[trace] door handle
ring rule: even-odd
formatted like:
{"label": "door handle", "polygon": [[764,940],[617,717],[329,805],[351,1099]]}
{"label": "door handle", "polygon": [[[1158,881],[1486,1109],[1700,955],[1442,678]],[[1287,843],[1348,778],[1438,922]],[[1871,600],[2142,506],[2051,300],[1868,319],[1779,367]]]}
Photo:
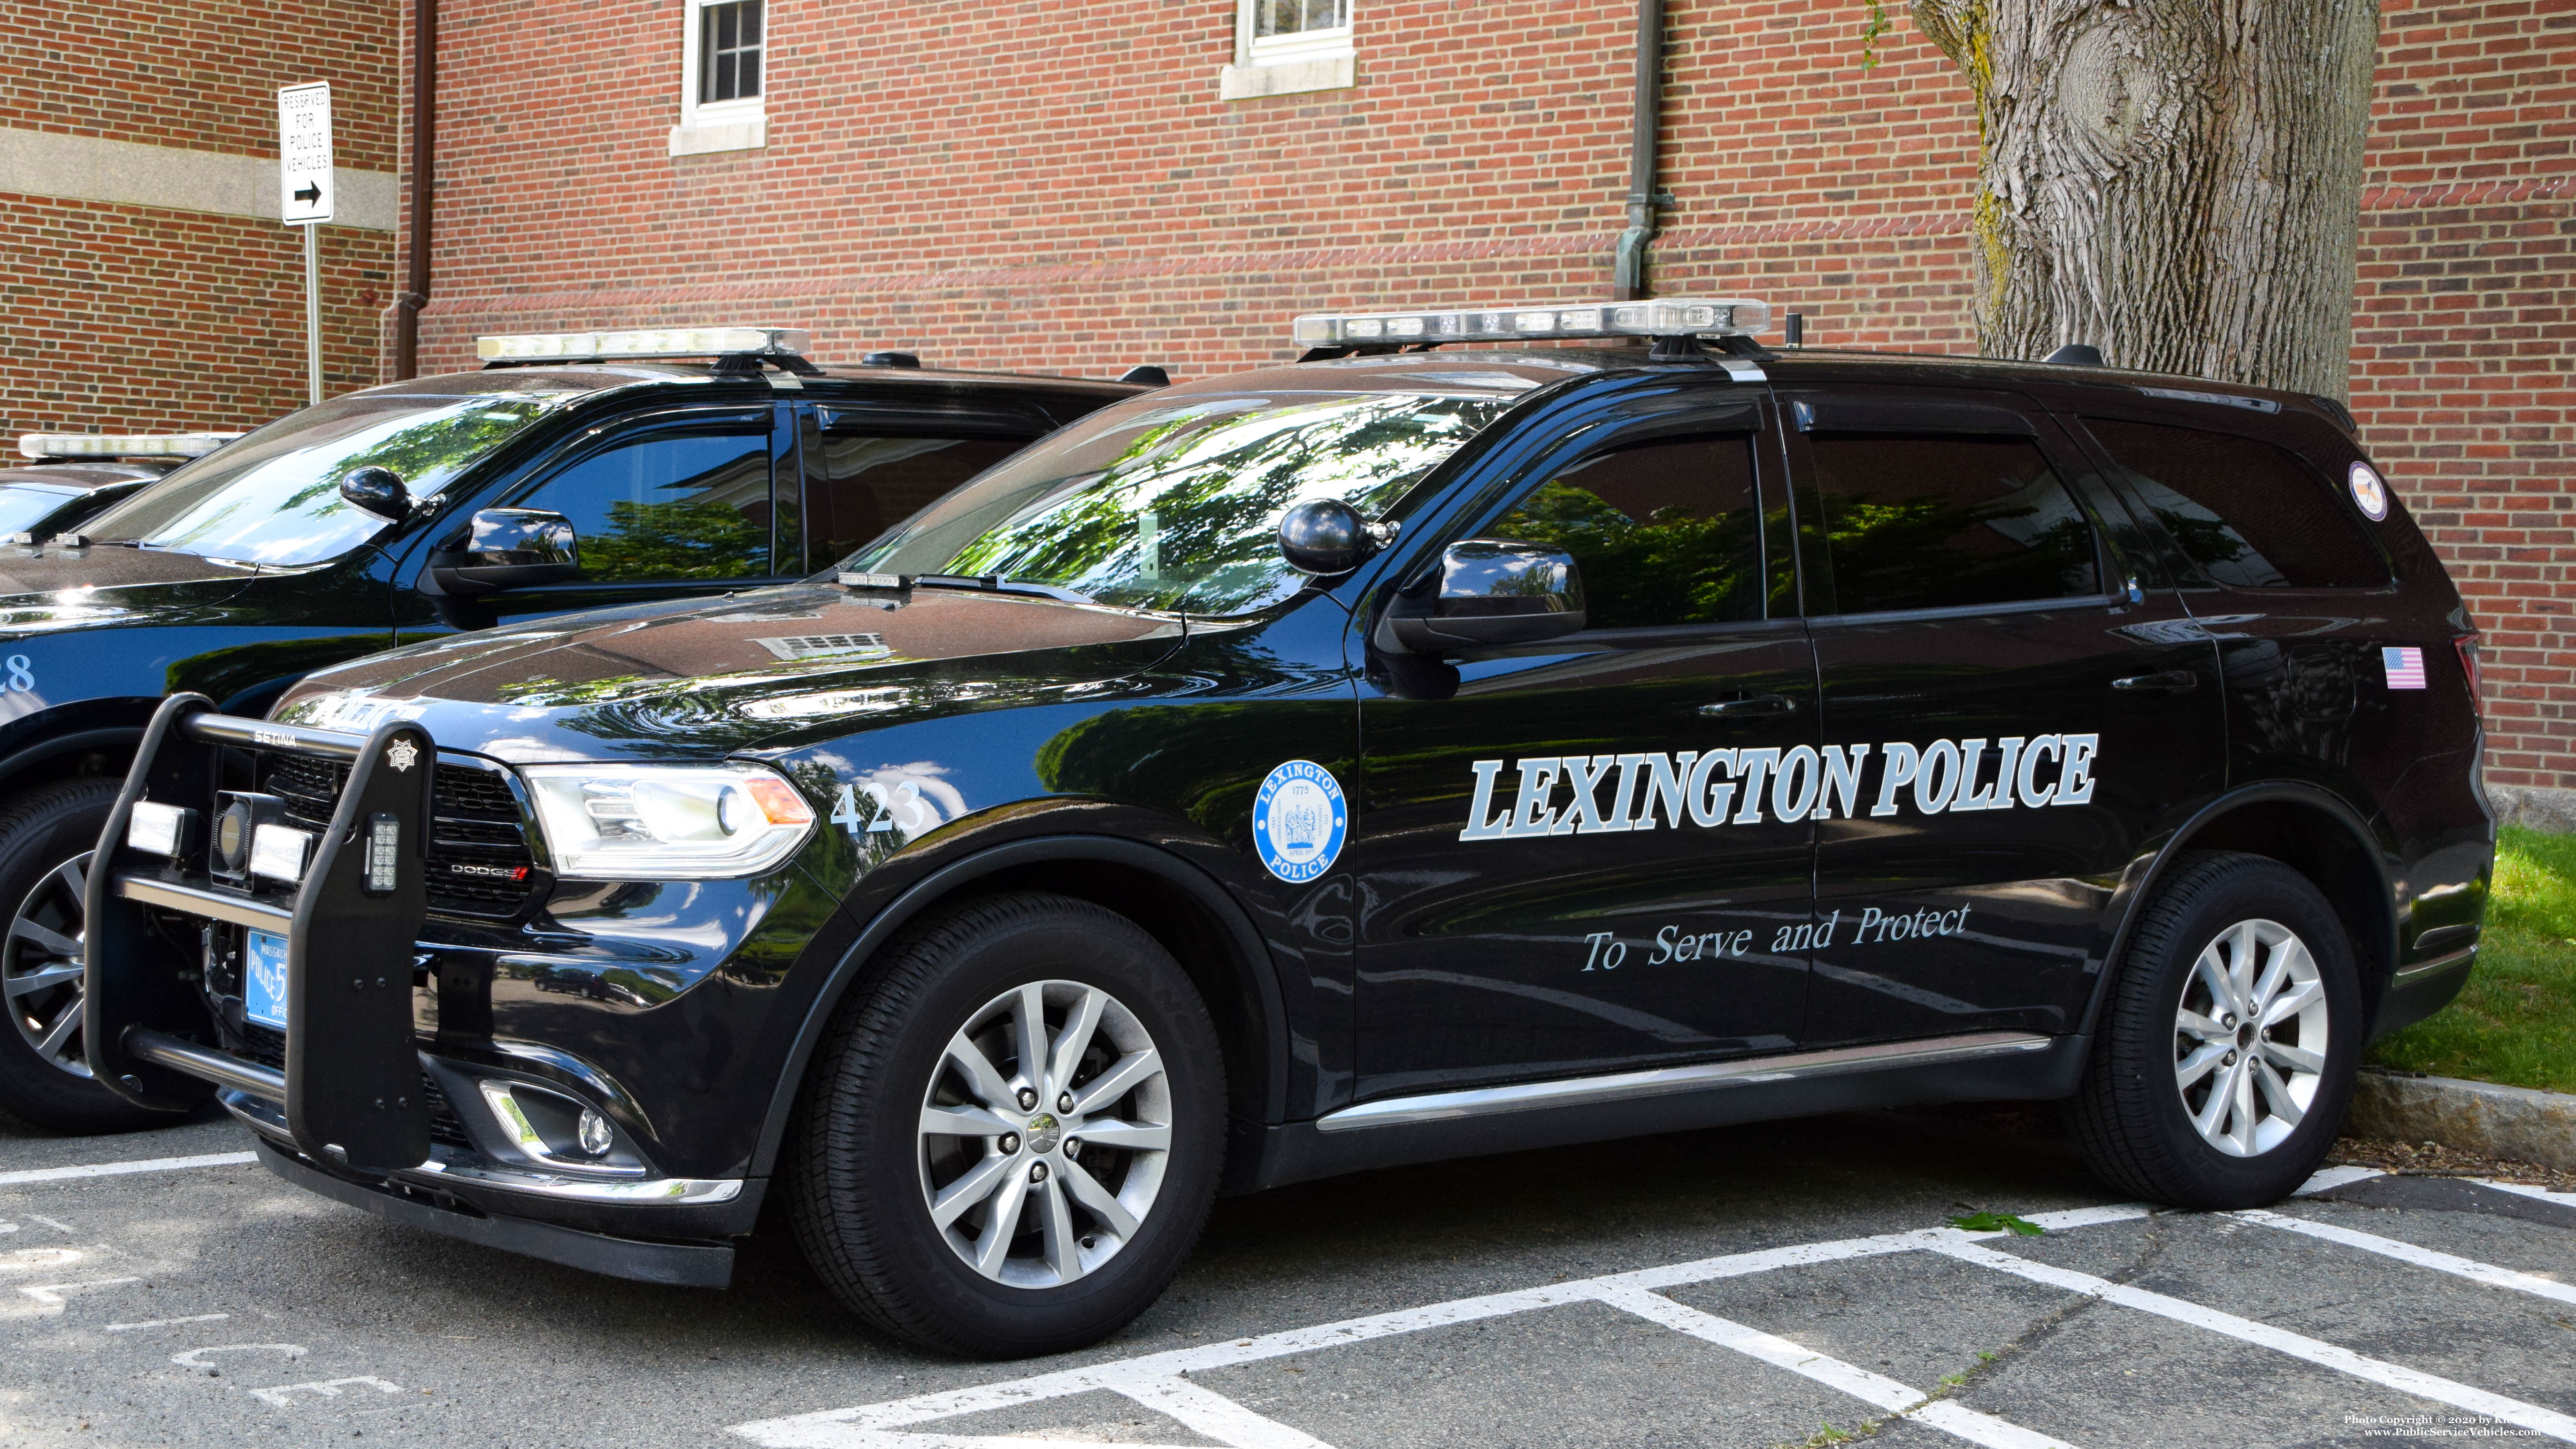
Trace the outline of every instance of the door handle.
{"label": "door handle", "polygon": [[1702,716],[1730,718],[1783,715],[1793,713],[1795,708],[1794,700],[1780,694],[1764,694],[1702,705],[1697,712]]}
{"label": "door handle", "polygon": [[2191,692],[2197,687],[2198,677],[2194,672],[2186,670],[2173,670],[2114,679],[2111,687],[2118,691],[2130,692],[2180,694]]}

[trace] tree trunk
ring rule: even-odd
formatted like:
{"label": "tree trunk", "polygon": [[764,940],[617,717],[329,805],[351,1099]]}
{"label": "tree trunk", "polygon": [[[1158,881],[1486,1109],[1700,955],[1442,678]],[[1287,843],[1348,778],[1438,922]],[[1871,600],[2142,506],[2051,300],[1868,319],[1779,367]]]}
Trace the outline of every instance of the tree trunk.
{"label": "tree trunk", "polygon": [[2066,343],[2093,343],[2111,364],[2345,397],[2362,163],[2379,23],[2374,0],[1912,0],[1913,20],[1960,68],[1978,101],[1983,154],[1973,219],[1978,338],[1989,356],[2037,358]]}

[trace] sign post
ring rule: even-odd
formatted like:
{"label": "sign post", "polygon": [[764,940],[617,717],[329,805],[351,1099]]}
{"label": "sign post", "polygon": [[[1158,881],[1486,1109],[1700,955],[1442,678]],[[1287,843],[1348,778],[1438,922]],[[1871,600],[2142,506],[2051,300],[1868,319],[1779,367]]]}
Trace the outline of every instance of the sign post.
{"label": "sign post", "polygon": [[334,189],[329,84],[309,83],[279,89],[281,216],[286,224],[303,228],[304,244],[309,399],[312,404],[323,402],[320,281],[318,228],[333,217]]}

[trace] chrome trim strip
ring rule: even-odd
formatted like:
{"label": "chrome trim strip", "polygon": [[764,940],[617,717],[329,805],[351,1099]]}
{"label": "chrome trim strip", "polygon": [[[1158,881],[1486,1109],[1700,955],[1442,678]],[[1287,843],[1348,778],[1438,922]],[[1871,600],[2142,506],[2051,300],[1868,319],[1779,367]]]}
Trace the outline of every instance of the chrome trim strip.
{"label": "chrome trim strip", "polygon": [[1741,1085],[1805,1079],[1910,1066],[1948,1063],[2047,1049],[2057,1038],[2024,1032],[1988,1032],[1705,1064],[1399,1097],[1343,1109],[1318,1119],[1317,1130],[1327,1132],[1419,1124],[1536,1109],[1603,1104]]}
{"label": "chrome trim strip", "polygon": [[426,1183],[459,1182],[533,1196],[605,1204],[699,1205],[727,1202],[739,1196],[744,1183],[737,1179],[652,1179],[637,1181],[598,1181],[459,1163],[434,1156],[430,1161],[393,1175]]}
{"label": "chrome trim strip", "polygon": [[128,1028],[121,1044],[126,1052],[164,1067],[253,1096],[280,1103],[286,1099],[285,1075],[262,1065],[156,1031],[137,1026]]}
{"label": "chrome trim strip", "polygon": [[[728,1202],[740,1196],[744,1182],[736,1179],[653,1179],[642,1181],[601,1181],[579,1180],[460,1161],[455,1149],[434,1145],[432,1158],[418,1167],[397,1171],[390,1176],[425,1185],[457,1183],[539,1197],[611,1205],[701,1205]],[[271,1104],[237,1091],[221,1097],[222,1105],[237,1119],[271,1141],[300,1155],[282,1118]]]}
{"label": "chrome trim strip", "polygon": [[2392,985],[2403,986],[2447,971],[2468,963],[2477,953],[2479,946],[2473,945],[2399,971],[2393,976]]}
{"label": "chrome trim strip", "polygon": [[118,896],[149,906],[159,907],[263,930],[285,933],[291,926],[292,910],[196,887],[131,876],[119,876],[114,883]]}

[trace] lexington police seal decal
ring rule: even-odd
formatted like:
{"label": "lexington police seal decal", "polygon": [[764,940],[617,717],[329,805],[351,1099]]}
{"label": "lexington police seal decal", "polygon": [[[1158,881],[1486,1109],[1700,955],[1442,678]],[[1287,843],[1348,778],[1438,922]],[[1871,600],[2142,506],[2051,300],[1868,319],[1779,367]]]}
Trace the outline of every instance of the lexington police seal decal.
{"label": "lexington police seal decal", "polygon": [[1310,761],[1292,760],[1271,770],[1256,795],[1253,812],[1253,840],[1265,867],[1277,878],[1292,883],[1310,882],[1328,869],[1339,854],[1348,828],[1344,794],[1331,772]]}

